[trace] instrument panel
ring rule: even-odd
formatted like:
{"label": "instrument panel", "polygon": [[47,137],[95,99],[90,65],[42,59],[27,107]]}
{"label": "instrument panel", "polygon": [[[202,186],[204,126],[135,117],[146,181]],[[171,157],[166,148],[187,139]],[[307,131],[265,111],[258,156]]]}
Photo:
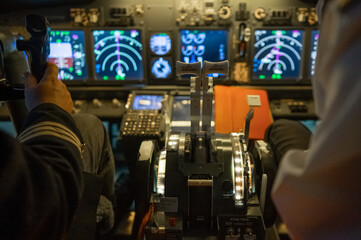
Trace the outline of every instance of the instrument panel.
{"label": "instrument panel", "polygon": [[[317,53],[318,21],[315,11],[315,4],[309,1],[287,0],[259,1],[219,0],[186,0],[162,2],[155,0],[122,1],[106,0],[91,3],[80,7],[66,6],[55,9],[41,8],[35,10],[36,14],[41,14],[48,18],[52,29],[50,61],[55,62],[60,68],[59,78],[72,85],[129,85],[142,83],[148,85],[189,85],[188,77],[179,78],[174,75],[175,61],[189,62],[230,60],[230,76],[214,75],[216,85],[229,80],[238,85],[309,85],[312,77]],[[0,15],[0,24],[8,26],[26,38],[26,32],[21,27],[27,11],[16,13],[17,18],[10,22],[7,12]]]}
{"label": "instrument panel", "polygon": [[[89,105],[91,110],[101,116],[120,116],[111,110],[104,110],[105,106],[118,107],[117,101],[124,102],[130,92],[134,90],[189,91],[189,76],[177,77],[175,73],[176,62],[217,61],[229,60],[230,66],[229,75],[213,74],[214,84],[222,84],[244,86],[267,90],[274,117],[295,116],[316,118],[313,107],[311,80],[314,74],[319,34],[318,21],[315,10],[315,2],[295,0],[258,0],[254,1],[226,0],[181,0],[177,1],[139,0],[124,0],[120,2],[115,0],[95,0],[85,4],[59,6],[55,8],[47,6],[27,7],[23,11],[9,12],[3,11],[0,15],[0,24],[8,27],[15,34],[28,39],[24,24],[26,14],[41,14],[49,20],[51,28],[50,45],[51,49],[49,60],[59,66],[59,77],[68,85],[74,99],[85,102],[80,108],[75,104],[77,110]],[[290,106],[300,101],[309,107],[307,113],[292,110]]]}

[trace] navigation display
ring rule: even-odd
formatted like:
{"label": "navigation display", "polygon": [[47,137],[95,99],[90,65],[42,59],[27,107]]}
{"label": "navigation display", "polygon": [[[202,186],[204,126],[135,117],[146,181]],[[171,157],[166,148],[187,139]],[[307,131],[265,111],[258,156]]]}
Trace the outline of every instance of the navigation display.
{"label": "navigation display", "polygon": [[58,66],[59,70],[58,78],[62,80],[82,80],[87,78],[87,72],[85,56],[85,47],[84,32],[79,30],[80,31],[70,30],[56,30],[50,32],[50,54],[48,60]]}
{"label": "navigation display", "polygon": [[253,70],[252,79],[257,80],[298,80],[301,76],[301,63],[303,47],[303,30],[255,30],[254,58],[253,61]]}
{"label": "navigation display", "polygon": [[132,109],[135,110],[157,110],[161,109],[162,106],[161,101],[163,100],[163,96],[159,95],[136,95],[134,98]]}
{"label": "navigation display", "polygon": [[319,30],[314,30],[313,32],[312,30],[311,48],[310,62],[309,71],[309,72],[311,78],[314,74],[315,70],[315,66],[317,54],[318,43],[319,35]]}
{"label": "navigation display", "polygon": [[141,31],[137,30],[94,30],[93,32],[95,63],[97,80],[143,80],[142,46],[141,39]]}

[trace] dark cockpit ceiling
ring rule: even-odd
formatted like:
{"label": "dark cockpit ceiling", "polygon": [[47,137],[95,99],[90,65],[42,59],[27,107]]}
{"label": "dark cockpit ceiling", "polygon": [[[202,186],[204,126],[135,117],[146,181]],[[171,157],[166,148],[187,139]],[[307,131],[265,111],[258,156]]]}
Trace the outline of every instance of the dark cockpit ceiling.
{"label": "dark cockpit ceiling", "polygon": [[16,0],[12,1],[4,0],[0,0],[0,4],[3,6],[0,9],[0,13],[4,12],[3,13],[11,11],[15,11],[26,10],[43,8],[52,7],[71,5],[78,5],[90,3],[96,1],[94,0]]}

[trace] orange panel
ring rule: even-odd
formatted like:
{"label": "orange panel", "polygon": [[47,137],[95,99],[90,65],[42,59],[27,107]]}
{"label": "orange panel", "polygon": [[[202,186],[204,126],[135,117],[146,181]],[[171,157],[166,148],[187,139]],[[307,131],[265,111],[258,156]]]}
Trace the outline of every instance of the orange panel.
{"label": "orange panel", "polygon": [[247,102],[247,95],[259,95],[261,100],[261,107],[254,107],[254,116],[251,122],[249,139],[263,139],[265,130],[273,121],[270,110],[267,93],[265,90],[260,90],[240,87],[221,86],[217,85],[214,92],[215,98],[215,131],[221,133],[239,132],[239,130],[244,128],[245,117],[250,109]]}

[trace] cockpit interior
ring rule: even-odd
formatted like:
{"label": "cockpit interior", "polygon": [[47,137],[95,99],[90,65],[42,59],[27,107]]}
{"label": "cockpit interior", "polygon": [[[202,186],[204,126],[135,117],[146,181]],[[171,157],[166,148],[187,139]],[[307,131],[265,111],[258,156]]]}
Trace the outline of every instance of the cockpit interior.
{"label": "cockpit interior", "polygon": [[115,168],[114,184],[116,199],[114,203],[114,224],[106,233],[99,233],[95,226],[95,212],[90,225],[88,220],[72,227],[68,239],[162,239],[166,240],[191,239],[257,240],[272,239],[290,239],[287,228],[273,206],[270,195],[272,184],[277,168],[272,151],[263,137],[267,127],[277,119],[289,119],[299,121],[312,132],[318,123],[313,96],[312,79],[314,75],[319,35],[319,26],[315,0],[75,0],[19,1],[0,1],[0,37],[2,48],[0,91],[0,129],[14,137],[18,135],[27,112],[24,103],[24,83],[21,76],[24,71],[39,72],[45,61],[56,64],[59,70],[58,77],[67,87],[73,100],[73,114],[93,114],[102,121],[108,133],[114,156]]}

